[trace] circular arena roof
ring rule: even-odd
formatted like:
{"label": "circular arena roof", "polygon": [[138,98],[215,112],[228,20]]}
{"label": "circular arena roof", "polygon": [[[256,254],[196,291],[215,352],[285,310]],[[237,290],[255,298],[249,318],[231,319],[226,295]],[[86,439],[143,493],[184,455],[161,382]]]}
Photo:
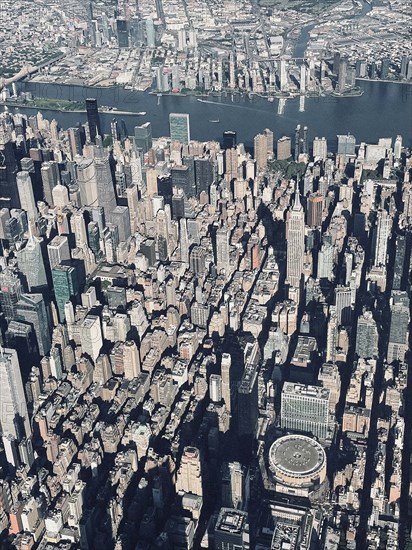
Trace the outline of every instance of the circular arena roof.
{"label": "circular arena roof", "polygon": [[287,479],[290,483],[293,479],[298,483],[308,481],[317,477],[323,477],[326,470],[326,455],[324,450],[320,444],[309,437],[301,435],[287,435],[275,441],[271,446],[269,452],[269,466],[274,475],[282,479]]}

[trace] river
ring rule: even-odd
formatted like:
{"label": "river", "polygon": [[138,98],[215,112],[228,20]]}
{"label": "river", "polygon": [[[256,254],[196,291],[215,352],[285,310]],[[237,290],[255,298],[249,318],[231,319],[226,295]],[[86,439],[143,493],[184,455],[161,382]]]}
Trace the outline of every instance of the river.
{"label": "river", "polygon": [[[128,134],[132,136],[134,126],[148,121],[152,122],[152,132],[154,137],[169,135],[169,112],[185,112],[190,114],[191,138],[197,140],[207,140],[220,139],[224,130],[235,130],[238,135],[238,142],[243,142],[248,147],[252,147],[254,136],[266,128],[272,129],[276,140],[285,135],[292,135],[297,124],[308,127],[308,139],[325,136],[328,140],[331,152],[335,149],[336,135],[351,132],[358,142],[375,142],[381,137],[395,137],[400,133],[406,146],[412,147],[412,86],[405,84],[361,81],[364,95],[357,97],[327,97],[305,98],[305,112],[299,110],[299,98],[288,99],[283,114],[277,115],[278,98],[271,102],[257,96],[247,97],[239,95],[203,98],[208,102],[201,102],[192,96],[176,96],[166,95],[159,97],[143,92],[128,91],[121,88],[92,88],[30,82],[19,83],[19,88],[32,92],[36,97],[58,98],[80,101],[94,96],[100,105],[115,107],[123,111],[146,112],[145,116],[129,115],[118,115],[114,112],[105,112],[100,114],[104,133],[110,133],[110,121],[115,117],[119,121],[124,120]],[[86,121],[86,113],[64,112],[42,109],[44,116],[50,119],[55,118],[62,128],[67,128]],[[36,113],[38,109],[23,107],[20,112],[30,114]],[[220,120],[216,124],[211,120]]]}

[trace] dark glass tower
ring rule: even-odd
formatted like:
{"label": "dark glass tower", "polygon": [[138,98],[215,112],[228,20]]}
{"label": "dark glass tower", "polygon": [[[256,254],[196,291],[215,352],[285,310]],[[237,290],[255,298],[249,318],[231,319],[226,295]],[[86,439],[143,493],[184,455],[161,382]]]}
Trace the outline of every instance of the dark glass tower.
{"label": "dark glass tower", "polygon": [[97,100],[93,98],[86,99],[86,104],[87,118],[89,127],[90,135],[90,139],[92,143],[95,143],[97,134],[102,135],[99,114],[98,109]]}

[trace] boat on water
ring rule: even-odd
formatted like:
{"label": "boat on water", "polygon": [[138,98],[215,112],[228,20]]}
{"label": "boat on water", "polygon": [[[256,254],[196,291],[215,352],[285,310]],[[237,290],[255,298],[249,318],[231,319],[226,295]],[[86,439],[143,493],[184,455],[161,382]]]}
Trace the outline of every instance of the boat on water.
{"label": "boat on water", "polygon": [[197,101],[200,102],[204,102],[206,101],[200,98],[197,98]]}
{"label": "boat on water", "polygon": [[146,114],[146,112],[144,111],[142,112],[137,112],[136,115],[143,116],[147,115]]}
{"label": "boat on water", "polygon": [[209,120],[210,123],[220,123],[220,120],[218,119],[214,120]]}

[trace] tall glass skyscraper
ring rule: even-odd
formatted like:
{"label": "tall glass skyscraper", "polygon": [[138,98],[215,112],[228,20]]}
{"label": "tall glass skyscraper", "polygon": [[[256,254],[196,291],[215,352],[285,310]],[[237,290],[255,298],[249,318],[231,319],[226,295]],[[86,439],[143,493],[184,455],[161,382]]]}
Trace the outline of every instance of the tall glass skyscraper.
{"label": "tall glass skyscraper", "polygon": [[170,136],[172,141],[178,141],[183,144],[188,144],[190,141],[190,127],[189,114],[185,113],[170,113],[169,116]]}
{"label": "tall glass skyscraper", "polygon": [[78,295],[78,288],[77,273],[74,266],[64,265],[56,265],[52,271],[52,275],[55,299],[58,311],[60,322],[64,322],[65,318],[65,311],[64,307],[66,303]]}
{"label": "tall glass skyscraper", "polygon": [[88,126],[89,124],[90,139],[92,143],[95,143],[97,134],[102,135],[99,115],[98,110],[97,100],[93,98],[87,98],[86,101],[86,107]]}

